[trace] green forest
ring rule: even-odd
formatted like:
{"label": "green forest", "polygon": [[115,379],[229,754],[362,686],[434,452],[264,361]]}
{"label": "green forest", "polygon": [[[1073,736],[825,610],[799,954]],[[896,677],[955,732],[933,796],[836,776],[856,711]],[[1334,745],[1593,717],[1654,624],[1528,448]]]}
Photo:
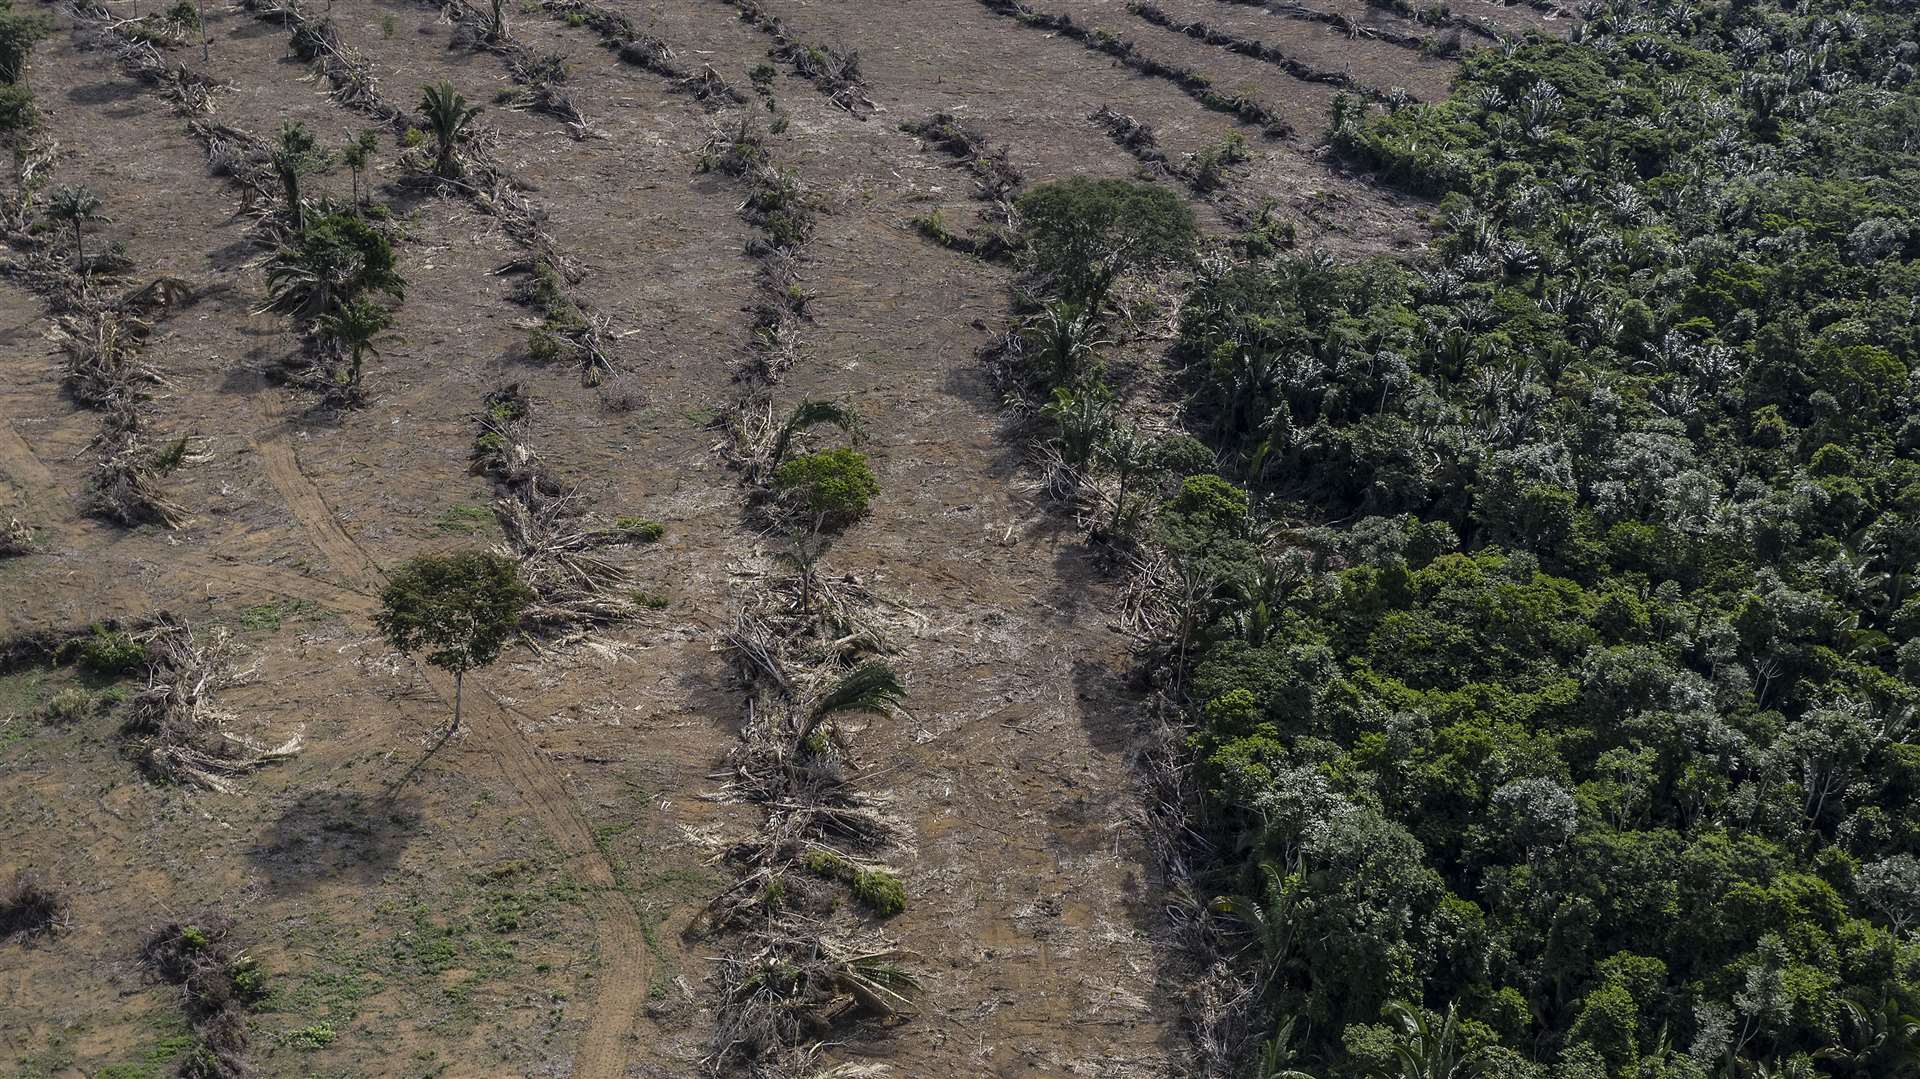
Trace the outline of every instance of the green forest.
{"label": "green forest", "polygon": [[[1147,443],[1111,422],[1100,364],[1087,359],[1115,276],[1178,260],[1192,223],[1172,204],[1122,208],[1144,227],[1116,247],[1110,222],[1058,228],[1059,204],[1098,185],[1056,185],[1022,200],[1036,279],[1024,350],[1066,464],[1119,479],[1111,532],[1167,559],[1178,600],[1162,667],[1192,717],[1186,753],[1207,860],[1198,877],[1223,947],[1248,971],[1251,1004],[1238,1054],[1248,1074],[1271,1077],[1638,1079],[1920,1076],[1920,753],[1914,715],[1920,696],[1920,384],[1911,375],[1920,341],[1920,20],[1911,4],[1632,3],[1595,4],[1569,40],[1515,40],[1467,54],[1452,96],[1432,105],[1336,99],[1326,140],[1350,166],[1432,205],[1433,242],[1418,258],[1345,262],[1260,231],[1193,259],[1174,348],[1189,433]],[[1072,252],[1100,235],[1104,261]],[[1129,488],[1159,502],[1129,509]]]}

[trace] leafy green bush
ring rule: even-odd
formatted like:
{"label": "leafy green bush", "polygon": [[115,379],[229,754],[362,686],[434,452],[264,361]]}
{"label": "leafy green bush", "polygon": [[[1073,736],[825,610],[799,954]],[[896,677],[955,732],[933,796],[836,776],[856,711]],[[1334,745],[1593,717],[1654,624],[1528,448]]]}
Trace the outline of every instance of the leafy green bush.
{"label": "leafy green bush", "polygon": [[829,524],[842,524],[865,514],[880,489],[864,455],[852,449],[836,448],[792,458],[781,465],[774,474],[774,488],[788,497],[805,512]]}
{"label": "leafy green bush", "polygon": [[68,642],[64,647],[59,659],[77,666],[85,672],[103,678],[119,678],[144,669],[146,658],[145,647],[128,632],[108,630],[104,625],[95,624],[88,635]]}

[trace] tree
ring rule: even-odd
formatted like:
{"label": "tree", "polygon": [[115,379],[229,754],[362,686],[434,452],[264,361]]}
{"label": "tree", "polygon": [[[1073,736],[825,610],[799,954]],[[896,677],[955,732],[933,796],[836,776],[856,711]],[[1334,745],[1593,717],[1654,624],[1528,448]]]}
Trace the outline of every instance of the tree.
{"label": "tree", "polygon": [[12,11],[10,2],[0,6],[0,84],[17,85],[24,82],[27,63],[35,46],[51,33],[51,25],[44,17]]}
{"label": "tree", "polygon": [[290,218],[296,234],[306,232],[305,206],[299,189],[301,176],[323,172],[331,166],[331,155],[319,149],[316,139],[302,122],[284,121],[269,155],[270,161],[282,184]]}
{"label": "tree", "polygon": [[535,596],[520,579],[516,560],[490,552],[466,551],[444,556],[421,555],[402,565],[391,577],[381,596],[382,608],[375,616],[374,623],[396,650],[408,656],[424,651],[426,662],[452,673],[455,682],[454,729],[459,729],[464,673],[491,664],[517,629],[522,615]]}
{"label": "tree", "polygon": [[341,156],[351,173],[353,186],[353,203],[356,214],[362,210],[361,177],[369,172],[373,157],[378,148],[377,135],[373,130],[362,132],[356,140],[348,144]]}
{"label": "tree", "polygon": [[368,299],[354,299],[341,304],[335,311],[321,315],[315,320],[318,329],[348,353],[349,363],[344,389],[349,400],[357,400],[361,389],[363,360],[366,355],[379,356],[378,345],[394,336],[386,333],[392,323],[392,310]]}
{"label": "tree", "polygon": [[1029,265],[1055,297],[1090,316],[1097,318],[1115,281],[1127,273],[1168,267],[1188,260],[1198,239],[1193,213],[1181,196],[1162,186],[1125,180],[1076,178],[1034,186],[1017,203],[1026,236]]}
{"label": "tree", "polygon": [[53,192],[49,203],[48,214],[53,220],[65,223],[71,228],[76,249],[76,265],[84,276],[87,271],[83,227],[85,222],[109,220],[98,213],[102,203],[100,197],[88,187],[77,185],[62,185]]}
{"label": "tree", "polygon": [[469,137],[471,125],[479,113],[449,82],[443,80],[437,84],[424,87],[419,111],[426,120],[427,128],[436,145],[435,174],[442,177],[453,177],[460,171],[457,153],[460,144]]}
{"label": "tree", "polygon": [[405,283],[395,268],[395,255],[389,239],[370,222],[347,213],[330,213],[310,221],[308,229],[273,254],[267,264],[268,301],[260,309],[309,319],[336,312],[344,305],[374,290],[397,300],[404,299]]}

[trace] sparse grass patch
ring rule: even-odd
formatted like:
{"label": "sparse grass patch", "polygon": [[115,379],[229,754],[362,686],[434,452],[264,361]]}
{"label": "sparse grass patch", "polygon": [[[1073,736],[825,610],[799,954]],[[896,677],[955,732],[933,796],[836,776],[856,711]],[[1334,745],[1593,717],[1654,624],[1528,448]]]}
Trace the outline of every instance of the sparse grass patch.
{"label": "sparse grass patch", "polygon": [[235,622],[243,630],[271,632],[278,630],[286,620],[310,614],[317,610],[317,605],[310,600],[300,599],[285,599],[258,604],[240,610]]}
{"label": "sparse grass patch", "polygon": [[451,534],[472,535],[485,530],[495,522],[494,513],[488,505],[465,503],[446,508],[433,522],[434,526],[439,531]]}

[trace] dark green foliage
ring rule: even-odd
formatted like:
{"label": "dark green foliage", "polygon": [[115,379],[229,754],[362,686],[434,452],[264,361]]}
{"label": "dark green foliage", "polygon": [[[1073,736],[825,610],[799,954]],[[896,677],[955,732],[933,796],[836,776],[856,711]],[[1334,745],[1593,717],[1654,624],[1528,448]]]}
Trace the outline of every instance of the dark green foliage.
{"label": "dark green foliage", "polygon": [[[517,563],[511,558],[484,551],[464,551],[445,556],[419,555],[395,570],[381,595],[382,607],[373,622],[397,651],[410,656],[421,652],[428,663],[454,674],[457,682],[466,671],[491,664],[518,629],[521,617],[536,597],[520,579]],[[456,694],[455,725],[459,723],[459,706]]]}
{"label": "dark green foliage", "polygon": [[396,301],[404,298],[406,284],[397,271],[392,243],[376,225],[352,213],[328,212],[310,219],[304,232],[294,237],[269,259],[267,269],[268,301],[264,309],[305,318],[338,313],[343,306],[372,292],[382,293]]}
{"label": "dark green foliage", "polygon": [[424,87],[418,110],[435,147],[434,174],[444,178],[457,177],[462,170],[458,152],[468,138],[480,110],[469,105],[466,99],[446,80]]}
{"label": "dark green foliage", "polygon": [[145,647],[127,631],[109,630],[106,626],[95,624],[88,635],[69,640],[56,657],[56,662],[71,663],[87,673],[103,678],[118,678],[144,670],[147,660]]}
{"label": "dark green foliage", "polygon": [[445,556],[420,555],[395,570],[381,595],[382,607],[374,622],[396,650],[406,654],[423,653],[427,662],[450,671],[463,671],[490,664],[517,630],[519,617],[534,597],[519,579],[517,565],[512,559],[483,551],[467,551]]}
{"label": "dark green foliage", "polygon": [[24,83],[27,63],[35,46],[51,34],[53,28],[49,20],[37,14],[26,14],[15,11],[10,1],[0,6],[0,82],[10,86]]}
{"label": "dark green foliage", "polygon": [[302,122],[284,121],[270,154],[270,161],[281,182],[289,216],[295,233],[304,231],[306,222],[304,205],[300,189],[300,180],[303,176],[323,172],[331,166],[331,155],[319,149],[317,140]]}
{"label": "dark green foliage", "polygon": [[1335,102],[1331,143],[1384,181],[1438,199],[1432,250],[1417,260],[1346,263],[1261,242],[1203,268],[1183,305],[1177,356],[1190,393],[1189,428],[1218,454],[1218,469],[1184,447],[1181,464],[1202,470],[1163,501],[1156,533],[1186,586],[1168,653],[1195,708],[1194,762],[1219,863],[1207,882],[1256,969],[1272,1029],[1288,1019],[1292,1066],[1343,1079],[1444,1074],[1449,1066],[1523,1079],[1913,1078],[1920,1075],[1920,867],[1920,598],[1920,452],[1913,297],[1920,292],[1920,109],[1914,12],[1885,4],[1817,11],[1753,4],[1655,5],[1618,0],[1564,41],[1530,40],[1468,54],[1449,100],[1372,112],[1354,97]]}
{"label": "dark green foliage", "polygon": [[1079,310],[1098,316],[1115,281],[1130,272],[1147,272],[1179,264],[1189,258],[1197,237],[1192,211],[1178,195],[1160,186],[1124,180],[1076,178],[1033,186],[1016,201],[1025,229],[1031,270],[1044,281],[1047,293]]}
{"label": "dark green foliage", "polygon": [[615,519],[614,530],[627,542],[646,544],[655,543],[664,536],[665,526],[657,521],[631,516],[620,516]]}
{"label": "dark green foliage", "polygon": [[896,672],[884,662],[874,661],[861,665],[838,682],[813,707],[813,716],[824,716],[844,712],[881,712],[895,707],[905,696],[907,690]]}
{"label": "dark green foliage", "polygon": [[842,524],[864,515],[871,500],[879,491],[878,484],[863,454],[848,448],[836,448],[797,457],[782,464],[774,473],[774,487],[792,499],[800,510],[827,524]]}

